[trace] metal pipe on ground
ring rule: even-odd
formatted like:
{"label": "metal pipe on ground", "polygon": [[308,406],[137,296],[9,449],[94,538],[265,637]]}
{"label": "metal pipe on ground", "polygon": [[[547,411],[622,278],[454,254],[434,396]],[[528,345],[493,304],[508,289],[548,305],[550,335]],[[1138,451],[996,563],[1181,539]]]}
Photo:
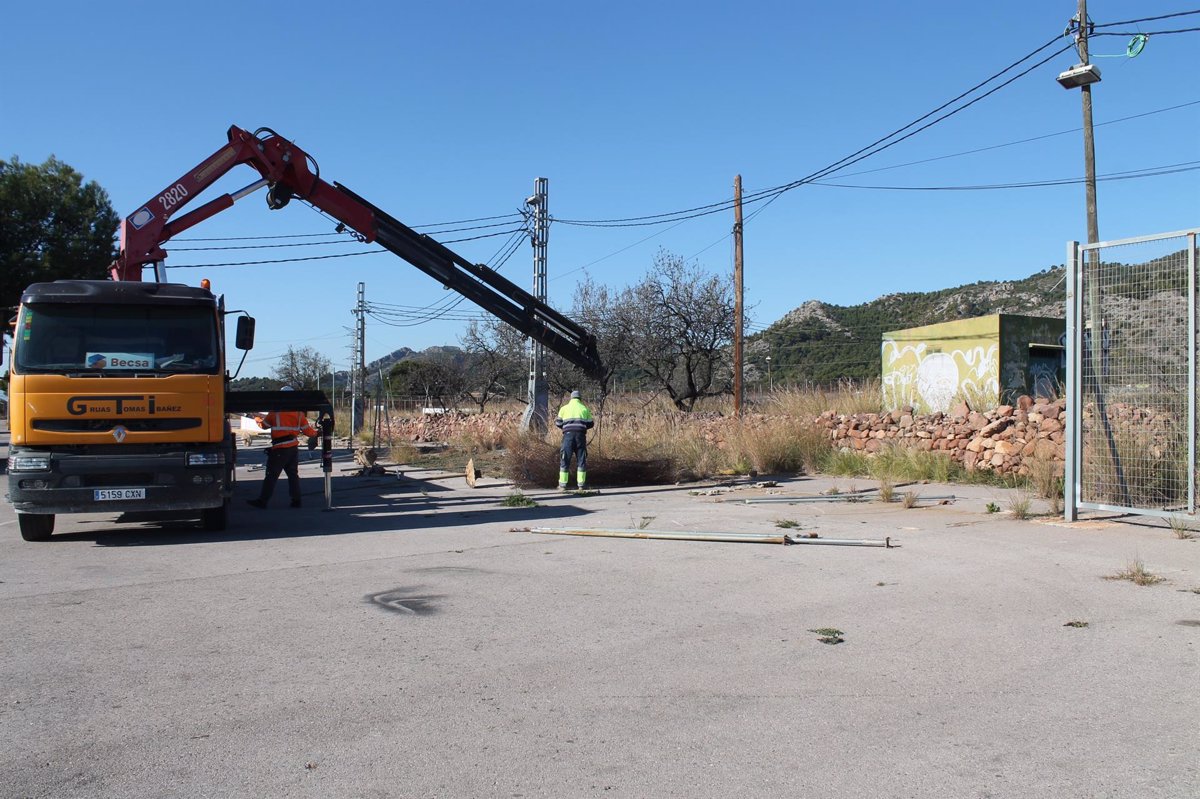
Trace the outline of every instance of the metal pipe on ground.
{"label": "metal pipe on ground", "polygon": [[819,544],[841,546],[866,546],[896,548],[889,537],[881,540],[869,539],[839,539],[813,538],[801,535],[792,535],[769,533],[728,533],[693,531],[680,532],[633,529],[601,529],[533,527],[529,528],[511,528],[509,532],[524,532],[543,534],[642,539],[740,543],[762,543],[787,545],[800,544]]}
{"label": "metal pipe on ground", "polygon": [[[796,497],[774,497],[752,498],[742,499],[743,504],[796,504],[826,502],[843,502],[866,503],[877,501],[875,497],[862,494],[847,495],[812,496]],[[919,496],[917,501],[939,501],[956,500],[956,495],[945,495],[941,496]]]}

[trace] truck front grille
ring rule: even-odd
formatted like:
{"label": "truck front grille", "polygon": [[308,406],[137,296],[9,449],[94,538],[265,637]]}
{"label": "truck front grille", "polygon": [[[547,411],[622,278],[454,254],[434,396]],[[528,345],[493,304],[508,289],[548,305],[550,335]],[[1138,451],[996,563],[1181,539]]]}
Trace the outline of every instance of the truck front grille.
{"label": "truck front grille", "polygon": [[167,419],[35,419],[32,423],[33,429],[47,432],[70,433],[106,433],[120,425],[130,432],[169,432],[197,428],[202,426],[203,420],[199,418],[171,418]]}

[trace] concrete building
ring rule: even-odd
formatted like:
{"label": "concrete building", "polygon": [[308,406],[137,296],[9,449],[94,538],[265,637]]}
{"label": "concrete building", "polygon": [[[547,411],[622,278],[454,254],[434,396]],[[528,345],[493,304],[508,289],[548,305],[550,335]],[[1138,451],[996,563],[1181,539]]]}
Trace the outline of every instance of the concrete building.
{"label": "concrete building", "polygon": [[947,410],[964,398],[974,410],[1014,402],[1019,395],[1058,397],[1065,382],[1065,323],[1063,319],[1005,314],[997,314],[882,333],[882,398],[886,410],[911,405],[919,414]]}

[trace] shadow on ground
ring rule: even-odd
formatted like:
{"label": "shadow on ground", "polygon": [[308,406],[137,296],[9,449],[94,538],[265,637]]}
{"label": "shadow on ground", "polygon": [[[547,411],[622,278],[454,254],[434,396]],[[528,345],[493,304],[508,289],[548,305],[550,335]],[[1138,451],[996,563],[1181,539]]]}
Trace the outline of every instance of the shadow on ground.
{"label": "shadow on ground", "polygon": [[74,520],[75,525],[95,528],[54,534],[50,542],[92,541],[103,547],[156,546],[248,540],[266,540],[386,532],[413,534],[440,528],[490,524],[523,525],[544,520],[584,516],[593,512],[561,501],[573,499],[572,495],[553,496],[554,504],[511,508],[500,505],[504,497],[493,494],[465,494],[430,481],[389,475],[382,477],[333,477],[334,510],[325,510],[324,477],[302,477],[303,508],[289,508],[286,481],[281,481],[266,511],[246,504],[259,493],[259,480],[238,480],[226,530],[206,532],[197,519],[182,519],[162,513],[124,514],[115,519],[107,518]]}

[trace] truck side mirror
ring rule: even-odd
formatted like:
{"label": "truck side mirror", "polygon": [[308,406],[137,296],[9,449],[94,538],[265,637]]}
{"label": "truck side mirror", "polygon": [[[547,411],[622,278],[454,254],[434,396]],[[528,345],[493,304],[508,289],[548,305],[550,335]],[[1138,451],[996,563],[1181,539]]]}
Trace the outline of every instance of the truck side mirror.
{"label": "truck side mirror", "polygon": [[238,316],[235,340],[235,345],[238,349],[245,350],[253,349],[255,326],[255,318],[247,316]]}

